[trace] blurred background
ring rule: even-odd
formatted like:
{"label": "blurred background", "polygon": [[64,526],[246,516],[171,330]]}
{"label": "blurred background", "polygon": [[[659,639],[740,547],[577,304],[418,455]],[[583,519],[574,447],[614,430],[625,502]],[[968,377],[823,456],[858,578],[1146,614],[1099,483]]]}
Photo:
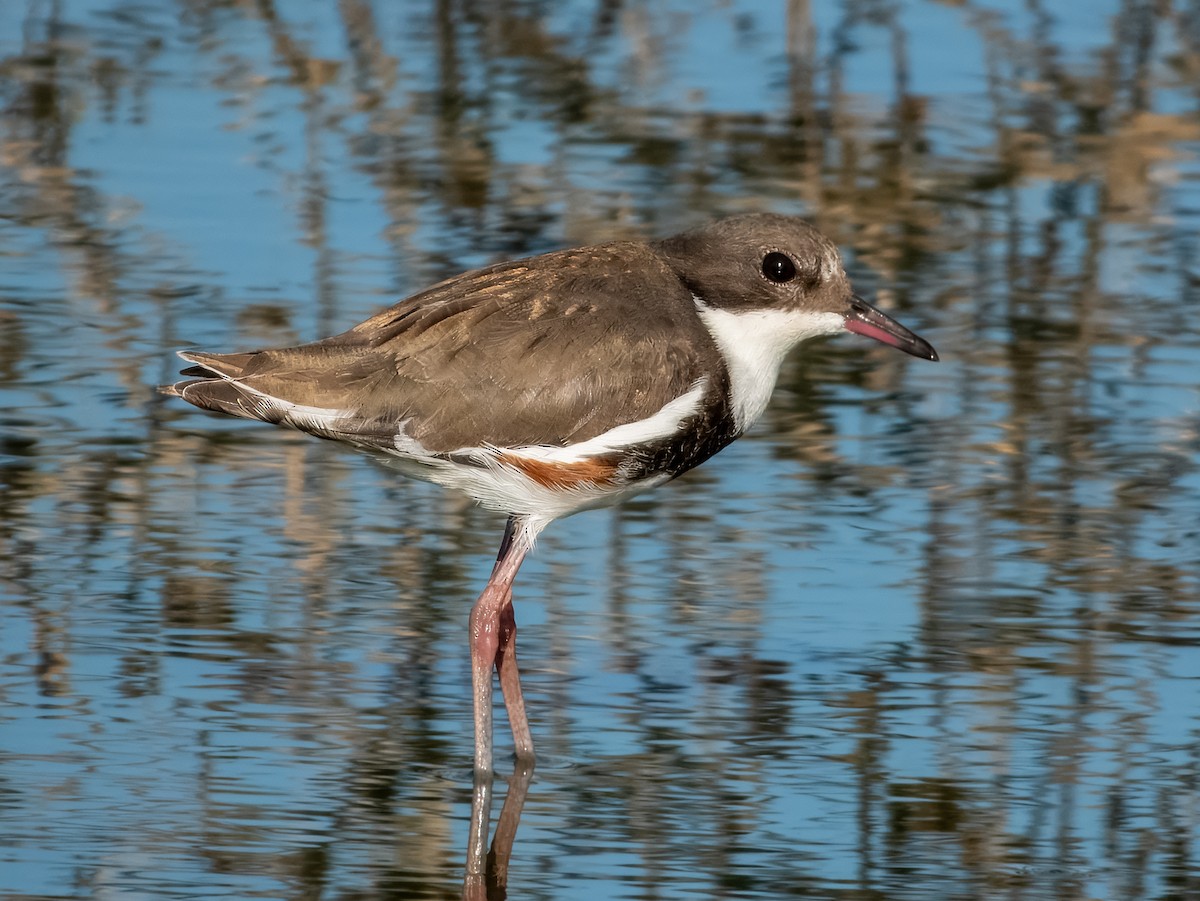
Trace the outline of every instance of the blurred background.
{"label": "blurred background", "polygon": [[[7,898],[453,898],[460,892],[472,777],[467,611],[490,571],[503,519],[321,441],[202,413],[152,391],[175,374],[177,348],[245,349],[330,335],[437,279],[502,258],[602,240],[664,236],[722,214],[762,210],[806,215],[841,246],[858,290],[932,341],[943,362],[926,364],[854,336],[806,345],[788,362],[764,422],[709,464],[649,496],[553,525],[517,581],[523,676],[539,760],[510,863],[510,898],[1180,898],[1200,896],[1200,9],[1196,0],[545,0],[307,0],[21,0],[0,5],[0,896]],[[499,719],[498,770],[512,747]]]}

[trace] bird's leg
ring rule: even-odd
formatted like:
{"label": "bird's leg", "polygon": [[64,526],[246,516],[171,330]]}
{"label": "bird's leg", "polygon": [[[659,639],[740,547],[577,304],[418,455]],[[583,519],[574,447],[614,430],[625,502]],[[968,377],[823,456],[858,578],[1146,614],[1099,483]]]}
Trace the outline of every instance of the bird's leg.
{"label": "bird's leg", "polygon": [[516,631],[515,614],[510,590],[500,613],[499,642],[496,659],[496,668],[513,735],[516,756],[522,760],[531,761],[534,755],[532,738],[525,709],[516,656]]}
{"label": "bird's leg", "polygon": [[[514,516],[509,521],[497,560],[488,583],[472,609],[469,624],[472,664],[475,734],[475,770],[480,773],[492,772],[492,670],[502,668],[498,655],[501,645],[502,613],[506,606],[511,607],[511,590],[513,581],[528,550],[528,543],[515,535],[518,522]],[[525,736],[528,741],[528,728],[525,718],[523,704],[518,687],[515,703],[507,697],[512,722],[524,722]],[[513,682],[517,677],[514,658],[509,655],[512,665],[504,667],[506,672],[511,670]],[[514,707],[520,712],[515,719],[511,715]]]}

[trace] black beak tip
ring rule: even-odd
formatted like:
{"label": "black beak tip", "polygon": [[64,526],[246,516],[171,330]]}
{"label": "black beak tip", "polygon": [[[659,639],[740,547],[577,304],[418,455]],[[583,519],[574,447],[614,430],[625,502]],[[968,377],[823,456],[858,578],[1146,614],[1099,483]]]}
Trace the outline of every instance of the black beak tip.
{"label": "black beak tip", "polygon": [[845,315],[845,328],[849,331],[866,336],[918,358],[936,362],[941,359],[931,344],[886,314],[871,305],[856,295],[852,295],[849,302],[849,310]]}

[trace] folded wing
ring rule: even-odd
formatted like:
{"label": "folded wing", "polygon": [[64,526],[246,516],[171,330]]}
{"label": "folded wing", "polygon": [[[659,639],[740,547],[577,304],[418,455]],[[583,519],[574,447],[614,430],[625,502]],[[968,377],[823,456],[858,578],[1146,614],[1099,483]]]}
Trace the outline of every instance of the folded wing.
{"label": "folded wing", "polygon": [[191,378],[162,389],[201,407],[231,415],[262,420],[388,452],[444,454],[472,447],[565,447],[584,442],[624,424],[650,419],[691,390],[712,367],[716,351],[695,312],[690,292],[647,246],[632,243],[556,253],[467,273],[406,300],[338,336],[297,347],[228,354],[181,352],[194,365],[182,372]]}

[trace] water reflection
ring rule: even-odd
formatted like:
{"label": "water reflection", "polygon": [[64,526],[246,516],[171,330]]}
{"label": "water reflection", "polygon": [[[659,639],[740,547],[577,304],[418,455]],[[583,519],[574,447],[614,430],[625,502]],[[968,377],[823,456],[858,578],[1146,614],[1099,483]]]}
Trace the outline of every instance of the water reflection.
{"label": "water reflection", "polygon": [[520,610],[529,706],[543,758],[531,782],[507,873],[511,897],[1186,897],[1197,892],[1200,394],[1197,362],[1200,17],[1193,4],[555,3],[125,3],[0,5],[0,745],[0,893],[23,896],[454,897],[461,891],[472,794],[462,624],[492,555],[497,520],[322,446],[161,406],[150,389],[170,376],[173,347],[283,344],[333,332],[433,279],[503,256],[630,235],[666,234],[718,214],[761,208],[806,214],[845,248],[857,285],[935,341],[944,363],[920,368],[845,339],[792,362],[762,428],[677,485],[609,513],[583,514],[544,539],[523,580]]}

